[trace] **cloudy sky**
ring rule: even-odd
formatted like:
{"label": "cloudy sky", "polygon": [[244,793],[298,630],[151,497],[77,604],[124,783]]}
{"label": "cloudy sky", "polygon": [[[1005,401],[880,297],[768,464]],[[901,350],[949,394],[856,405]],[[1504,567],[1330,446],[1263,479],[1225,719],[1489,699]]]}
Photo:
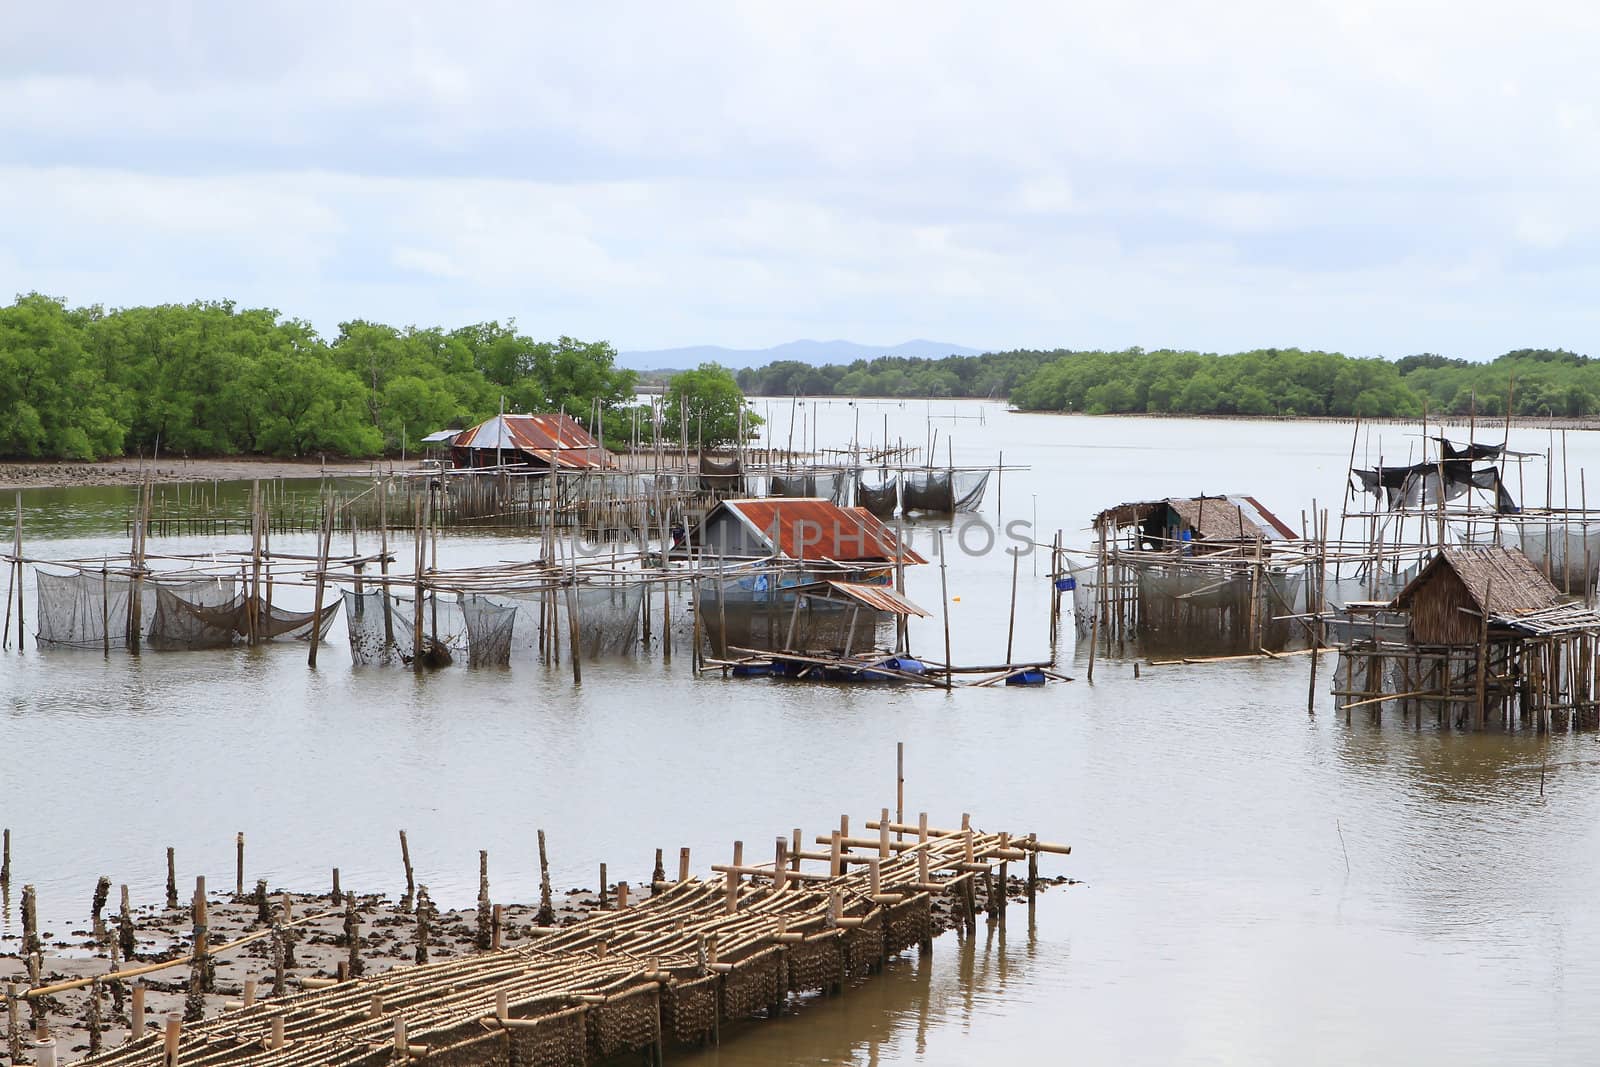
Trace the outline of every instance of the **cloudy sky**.
{"label": "cloudy sky", "polygon": [[1202,3],[872,4],[46,4],[0,1],[0,293],[39,291],[107,306],[224,297],[306,318],[328,333],[349,317],[428,325],[513,317],[531,334],[607,338],[623,349],[711,343],[755,348],[806,336],[886,343],[922,336],[979,347],[1172,345],[1214,350],[1289,344],[1387,356],[1430,350],[1478,358],[1525,345],[1592,349],[1600,322],[1600,7],[1579,5],[1249,0]]}

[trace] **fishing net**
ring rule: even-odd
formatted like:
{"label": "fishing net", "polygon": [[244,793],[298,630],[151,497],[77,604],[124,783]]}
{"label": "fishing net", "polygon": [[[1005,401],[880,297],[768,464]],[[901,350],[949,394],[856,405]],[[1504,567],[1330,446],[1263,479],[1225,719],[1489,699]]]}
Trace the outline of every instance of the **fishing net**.
{"label": "fishing net", "polygon": [[877,518],[886,519],[893,517],[898,506],[899,480],[894,476],[890,476],[877,485],[869,485],[864,478],[858,477],[855,487],[857,505],[864,508]]}
{"label": "fishing net", "polygon": [[744,492],[744,488],[741,462],[736,458],[725,461],[718,461],[706,456],[701,456],[699,464],[699,487],[701,491],[725,494],[740,494]]}
{"label": "fishing net", "polygon": [[947,471],[908,471],[904,475],[901,491],[902,506],[908,513],[913,511],[943,514],[952,514],[955,510],[956,503],[952,475]]}
{"label": "fishing net", "polygon": [[772,497],[797,498],[807,498],[815,495],[815,479],[803,472],[789,472],[787,473],[774,473],[770,476],[767,496]]}
{"label": "fishing net", "polygon": [[[315,612],[292,612],[239,594],[219,603],[196,602],[161,585],[156,590],[156,608],[147,632],[147,645],[153,649],[171,651],[222,648],[250,639],[253,630],[256,641],[283,639],[312,639],[314,629],[317,640],[325,636],[339,610],[338,600],[323,609],[320,626],[314,626]],[[215,596],[210,588],[201,590],[203,596]]]}
{"label": "fishing net", "polygon": [[[343,591],[352,658],[355,664],[413,663],[416,649],[414,598],[386,596],[380,589],[358,593]],[[468,658],[469,646],[465,613],[457,598],[424,594],[422,619],[422,653],[425,665],[439,667]]]}
{"label": "fishing net", "polygon": [[[253,629],[257,640],[308,639],[313,631],[311,612],[292,612],[276,606],[270,607],[237,593],[237,580],[213,575],[185,579],[186,572],[166,572],[142,582],[139,591],[139,630],[145,647],[166,651],[223,648],[249,639]],[[43,645],[83,648],[127,648],[130,616],[135,593],[133,580],[90,572],[65,575],[37,572],[39,641]],[[338,602],[324,609],[317,635],[325,636],[338,610]]]}
{"label": "fishing net", "polygon": [[1397,571],[1386,568],[1372,576],[1369,568],[1361,568],[1368,573],[1353,573],[1351,567],[1340,571],[1330,570],[1325,579],[1324,593],[1327,607],[1341,607],[1351,602],[1374,601],[1391,601],[1419,571],[1419,565],[1414,564],[1407,568]]}
{"label": "fishing net", "polygon": [[1600,525],[1562,522],[1538,523],[1529,521],[1517,527],[1504,527],[1501,534],[1501,542],[1511,547],[1519,547],[1540,572],[1545,573],[1558,590],[1571,594],[1580,594],[1595,583],[1600,574]]}
{"label": "fishing net", "polygon": [[590,658],[625,654],[638,649],[644,586],[641,582],[567,588],[562,601],[569,618],[573,610],[577,611],[578,641],[584,655]]}
{"label": "fishing net", "polygon": [[469,651],[468,662],[470,667],[509,666],[512,642],[518,611],[517,606],[498,603],[480,595],[470,595],[462,597],[461,604],[464,624],[467,630]]}
{"label": "fishing net", "polygon": [[[466,595],[425,599],[424,644],[430,648],[434,615],[438,616],[438,651],[432,654],[432,666],[444,666],[453,661],[475,667],[503,667],[516,662],[539,662],[551,642],[563,658],[569,656],[576,608],[576,634],[581,653],[587,660],[634,654],[643,647],[642,630],[647,584],[641,581],[623,581],[542,592]],[[360,595],[344,592],[353,659],[358,663],[411,663],[414,634],[410,600],[392,597],[386,606],[380,591]],[[681,591],[675,591],[669,623],[675,636],[688,632],[693,620]],[[652,644],[660,641],[663,587],[655,585],[651,597]]]}
{"label": "fishing net", "polygon": [[951,471],[954,510],[961,512],[974,512],[980,510],[990,474],[988,470],[982,471]]}
{"label": "fishing net", "polygon": [[[78,573],[61,575],[38,570],[36,574],[38,640],[40,644],[79,648],[126,648],[132,583],[129,579],[104,574]],[[153,616],[154,606],[151,602],[148,612]]]}
{"label": "fishing net", "polygon": [[769,589],[766,574],[717,580],[707,579],[701,582],[697,603],[701,616],[702,638],[709,654],[724,658],[739,650],[843,653],[847,648],[851,653],[866,652],[879,643],[881,631],[892,624],[894,615],[861,606],[804,595],[792,589]]}
{"label": "fishing net", "polygon": [[767,496],[789,498],[819,498],[839,503],[848,484],[844,474],[837,472],[822,472],[791,471],[770,475]]}

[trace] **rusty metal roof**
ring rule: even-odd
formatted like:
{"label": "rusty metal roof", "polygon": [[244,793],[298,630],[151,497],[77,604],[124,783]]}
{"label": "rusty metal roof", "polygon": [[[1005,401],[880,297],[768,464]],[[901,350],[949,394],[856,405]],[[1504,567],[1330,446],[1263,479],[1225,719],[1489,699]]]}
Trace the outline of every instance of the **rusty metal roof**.
{"label": "rusty metal roof", "polygon": [[612,466],[612,457],[588,431],[568,414],[508,414],[493,417],[460,433],[452,443],[453,447],[486,450],[501,449],[526,453],[555,466],[585,469],[597,469]]}
{"label": "rusty metal roof", "polygon": [[923,564],[928,561],[909,548],[899,546],[894,534],[878,519],[863,508],[844,508],[826,500],[811,498],[770,498],[723,501],[721,505],[738,516],[779,554],[794,560],[852,562],[893,562],[898,557],[908,564]]}
{"label": "rusty metal roof", "polygon": [[904,616],[931,617],[930,613],[910,601],[890,586],[836,581],[825,582],[831,589],[874,609]]}

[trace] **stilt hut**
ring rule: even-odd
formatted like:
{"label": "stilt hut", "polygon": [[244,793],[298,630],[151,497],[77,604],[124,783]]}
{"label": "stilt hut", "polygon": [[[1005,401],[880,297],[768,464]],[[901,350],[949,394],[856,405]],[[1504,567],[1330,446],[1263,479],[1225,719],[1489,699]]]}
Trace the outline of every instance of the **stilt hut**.
{"label": "stilt hut", "polygon": [[1512,724],[1514,718],[1536,729],[1564,729],[1571,720],[1588,727],[1596,725],[1597,638],[1600,634],[1600,614],[1564,596],[1521,551],[1500,546],[1449,547],[1433,556],[1388,607],[1405,618],[1402,638],[1393,626],[1368,632],[1359,624],[1350,627],[1334,682],[1335,693],[1346,699],[1345,709],[1364,706],[1378,714],[1385,703],[1396,703],[1406,715],[1431,713],[1442,723],[1475,728]]}
{"label": "stilt hut", "polygon": [[1281,651],[1306,634],[1306,627],[1289,619],[1302,609],[1306,572],[1314,557],[1295,532],[1251,496],[1237,494],[1129,502],[1102,511],[1093,520],[1098,556],[1093,567],[1076,570],[1074,602],[1079,629],[1114,650],[1131,641],[1145,654],[1206,655]]}
{"label": "stilt hut", "polygon": [[[721,501],[673,552],[695,557],[706,579],[698,583],[698,606],[713,653],[724,656],[730,646],[762,650],[863,647],[880,626],[906,614],[892,595],[881,603],[849,597],[851,590],[874,586],[892,594],[891,582],[903,586],[904,566],[926,563],[923,557],[898,541],[893,532],[865,508],[845,508],[824,499],[771,498]],[[808,587],[805,612],[798,615],[800,587]],[[792,631],[795,618],[804,618],[804,629]]]}
{"label": "stilt hut", "polygon": [[456,434],[451,441],[451,458],[454,466],[460,468],[519,466],[533,468],[589,470],[615,467],[613,457],[587,430],[568,414],[506,414],[496,416]]}

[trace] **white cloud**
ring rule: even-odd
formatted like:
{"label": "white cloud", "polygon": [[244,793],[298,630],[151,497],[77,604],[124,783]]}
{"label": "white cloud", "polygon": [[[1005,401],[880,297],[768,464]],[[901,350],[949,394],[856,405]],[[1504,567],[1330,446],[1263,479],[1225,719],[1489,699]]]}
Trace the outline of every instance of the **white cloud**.
{"label": "white cloud", "polygon": [[20,9],[0,49],[0,287],[47,289],[87,303],[232,296],[311,316],[325,329],[349,316],[452,323],[487,309],[543,332],[583,333],[642,348],[703,341],[758,346],[804,335],[891,341],[918,334],[977,344],[1184,344],[1214,349],[1277,341],[1396,353],[1415,347],[1488,356],[1537,322],[1562,322],[1582,349],[1597,324],[1587,299],[1596,233],[1587,192],[1600,171],[1592,64],[1600,14],[1581,6],[1350,2],[1109,5],[647,5],[593,8],[477,3],[442,9],[296,3],[229,9],[173,2],[151,14],[121,7]]}

